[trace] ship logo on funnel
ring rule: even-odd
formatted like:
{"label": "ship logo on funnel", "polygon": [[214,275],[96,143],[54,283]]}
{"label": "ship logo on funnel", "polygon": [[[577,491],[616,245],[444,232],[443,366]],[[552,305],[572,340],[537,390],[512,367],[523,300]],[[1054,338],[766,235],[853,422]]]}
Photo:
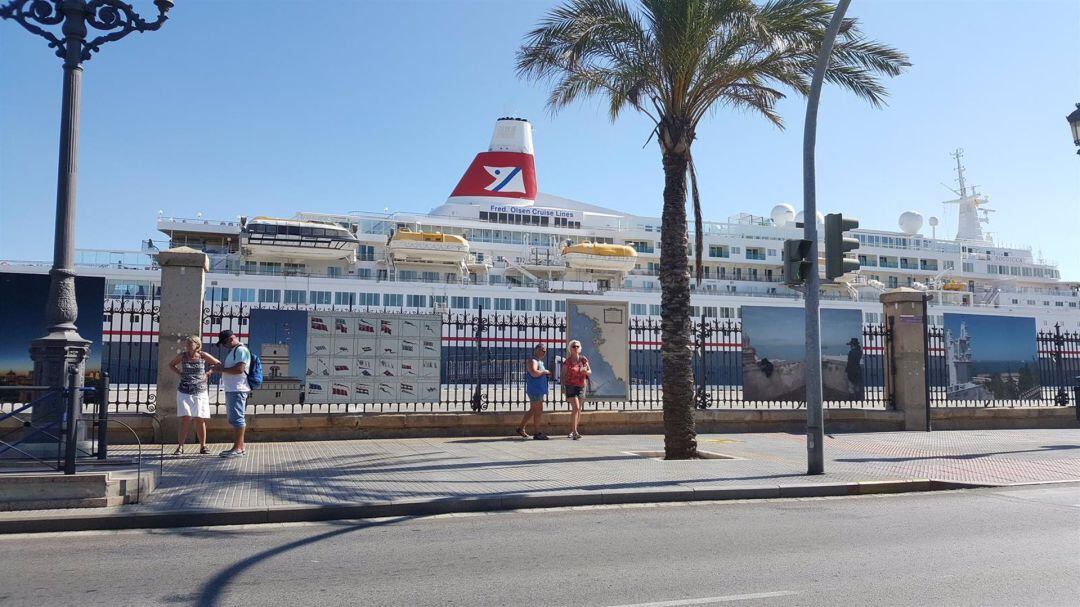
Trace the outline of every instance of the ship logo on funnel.
{"label": "ship logo on funnel", "polygon": [[525,193],[526,189],[522,174],[520,167],[494,167],[484,166],[484,168],[493,178],[492,183],[484,187],[485,190],[504,193]]}

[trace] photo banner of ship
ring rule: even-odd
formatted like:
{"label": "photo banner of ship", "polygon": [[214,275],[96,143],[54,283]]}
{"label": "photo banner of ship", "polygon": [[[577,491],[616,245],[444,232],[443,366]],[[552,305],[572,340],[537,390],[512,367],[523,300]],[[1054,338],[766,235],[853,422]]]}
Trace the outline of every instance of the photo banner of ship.
{"label": "photo banner of ship", "polygon": [[1038,372],[1036,323],[1035,318],[946,313],[944,319],[946,371],[948,379],[946,391],[948,400],[1036,400],[1042,396]]}
{"label": "photo banner of ship", "polygon": [[[31,342],[46,336],[45,317],[50,281],[49,275],[12,273],[0,273],[0,341],[0,385],[32,385],[33,364],[29,352]],[[75,292],[78,315],[76,323],[80,336],[91,342],[89,356],[85,363],[85,375],[88,385],[99,378],[101,371],[102,349],[102,335],[105,283],[104,278],[76,276],[75,281]]]}
{"label": "photo banner of ship", "polygon": [[256,405],[291,404],[304,403],[305,372],[307,368],[308,312],[296,310],[256,309],[251,310],[249,321],[249,339],[247,344],[252,352],[258,354],[262,360],[263,384],[251,394],[249,404]]}
{"label": "photo banner of ship", "polygon": [[[742,353],[743,397],[745,401],[806,402],[805,348],[805,313],[804,308],[743,306],[741,310],[743,343]],[[864,397],[864,386],[861,312],[857,310],[821,309],[821,330],[823,397],[825,401],[861,401]]]}
{"label": "photo banner of ship", "polygon": [[629,302],[615,302],[584,300],[566,300],[567,326],[567,341],[578,340],[582,345],[582,353],[588,360],[592,371],[586,397],[593,400],[620,401],[628,400],[630,395],[629,342]]}
{"label": "photo banner of ship", "polygon": [[306,383],[305,397],[307,403],[436,403],[440,401],[441,331],[441,316],[437,314],[410,314],[313,311],[307,313],[307,355],[304,375]]}

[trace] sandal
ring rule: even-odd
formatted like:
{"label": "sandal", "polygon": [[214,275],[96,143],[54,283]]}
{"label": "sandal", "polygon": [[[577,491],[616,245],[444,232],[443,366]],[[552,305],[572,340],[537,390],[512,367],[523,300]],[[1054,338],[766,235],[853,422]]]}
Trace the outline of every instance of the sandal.
{"label": "sandal", "polygon": [[179,446],[174,450],[173,455],[180,455],[184,453],[184,448],[183,446]]}
{"label": "sandal", "polygon": [[201,454],[209,454],[210,452],[207,446],[201,446],[199,452]]}

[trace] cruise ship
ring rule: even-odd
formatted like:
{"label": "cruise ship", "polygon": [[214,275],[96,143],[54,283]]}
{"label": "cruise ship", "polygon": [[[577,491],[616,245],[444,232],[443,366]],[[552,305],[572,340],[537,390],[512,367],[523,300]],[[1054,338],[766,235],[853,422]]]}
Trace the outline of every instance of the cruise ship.
{"label": "cruise ship", "polygon": [[[567,298],[602,298],[629,302],[632,315],[660,316],[659,264],[661,220],[538,192],[531,124],[521,118],[499,118],[487,152],[479,152],[445,202],[426,213],[364,213],[298,212],[292,217],[240,216],[234,219],[180,218],[159,211],[156,229],[161,233],[131,250],[79,250],[78,274],[106,278],[106,299],[153,298],[160,286],[155,254],[167,248],[185,246],[204,251],[211,259],[205,297],[208,302],[261,306],[292,305],[375,311],[426,311],[563,314]],[[930,321],[939,326],[946,311],[1035,317],[1038,328],[1080,329],[1080,283],[1063,281],[1055,264],[1035,257],[1031,249],[997,245],[983,227],[988,222],[988,199],[966,184],[960,150],[955,155],[958,187],[950,204],[957,208],[956,235],[937,237],[938,219],[909,210],[898,216],[898,230],[857,229],[859,270],[822,286],[823,306],[861,310],[866,323],[881,322],[880,293],[905,286],[931,293]],[[784,284],[781,255],[785,239],[801,238],[803,216],[781,203],[764,214],[744,213],[704,224],[703,280],[691,288],[695,317],[738,318],[743,305],[802,306],[801,295]],[[3,271],[45,273],[49,264],[8,260]]]}

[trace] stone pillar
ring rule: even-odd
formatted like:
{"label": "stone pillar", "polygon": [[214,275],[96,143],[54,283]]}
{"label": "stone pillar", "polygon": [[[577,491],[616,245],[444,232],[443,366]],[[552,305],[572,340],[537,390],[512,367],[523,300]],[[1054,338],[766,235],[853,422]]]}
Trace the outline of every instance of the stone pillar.
{"label": "stone pillar", "polygon": [[926,342],[928,294],[913,289],[901,288],[881,294],[880,299],[882,304],[886,326],[892,329],[891,344],[886,347],[885,372],[887,392],[893,395],[895,408],[904,413],[904,430],[928,430],[927,416],[929,395]]}
{"label": "stone pillar", "polygon": [[177,414],[176,391],[179,377],[168,367],[174,357],[183,350],[183,341],[190,336],[201,336],[203,325],[203,299],[205,274],[209,268],[209,257],[202,252],[188,247],[178,247],[159,253],[158,258],[162,278],[159,323],[156,393],[156,411],[161,421],[162,436],[155,437],[156,440],[174,441],[178,425]]}

